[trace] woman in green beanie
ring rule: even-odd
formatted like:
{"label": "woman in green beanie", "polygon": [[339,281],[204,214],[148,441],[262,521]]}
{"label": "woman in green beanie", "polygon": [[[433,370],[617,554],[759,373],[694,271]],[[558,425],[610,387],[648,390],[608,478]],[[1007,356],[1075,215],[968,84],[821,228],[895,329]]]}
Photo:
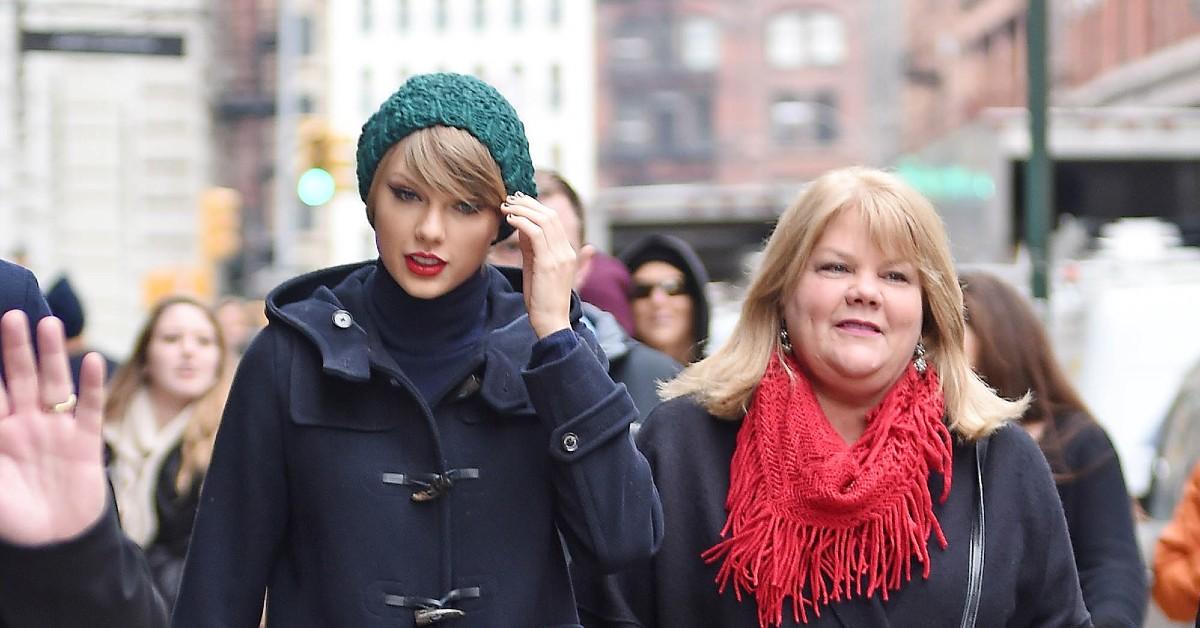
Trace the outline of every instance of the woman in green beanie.
{"label": "woman in green beanie", "polygon": [[[579,626],[565,555],[589,569],[612,571],[653,554],[662,536],[661,510],[646,462],[631,443],[628,426],[638,415],[627,393],[609,378],[595,339],[582,325],[580,303],[571,292],[576,258],[555,212],[538,203],[524,127],[512,107],[492,86],[462,74],[432,74],[411,78],[365,123],[357,146],[359,190],[376,237],[378,260],[318,271],[286,282],[267,297],[268,327],[252,342],[240,364],[207,475],[173,625],[180,627],[257,627],[265,600],[268,627],[403,627],[448,622],[455,626]],[[484,264],[489,244],[518,230],[525,268],[503,270]]]}

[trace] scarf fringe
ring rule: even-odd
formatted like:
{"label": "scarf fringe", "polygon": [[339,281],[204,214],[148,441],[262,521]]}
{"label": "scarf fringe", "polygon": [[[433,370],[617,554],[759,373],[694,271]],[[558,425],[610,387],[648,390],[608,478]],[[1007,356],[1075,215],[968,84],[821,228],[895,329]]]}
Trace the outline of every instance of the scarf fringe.
{"label": "scarf fringe", "polygon": [[[914,480],[907,485],[893,487],[864,513],[833,513],[832,521],[809,521],[787,503],[780,503],[766,476],[756,471],[766,458],[777,459],[773,435],[749,414],[740,432],[731,465],[731,482],[726,504],[729,515],[721,533],[723,540],[701,554],[706,563],[721,562],[715,581],[721,594],[731,586],[740,603],[744,592],[755,595],[760,628],[782,623],[785,598],[793,599],[793,621],[807,623],[810,611],[819,618],[822,606],[854,596],[872,596],[877,592],[884,598],[912,578],[913,560],[921,564],[922,578],[930,576],[929,539],[932,532],[943,550],[948,544],[934,512],[928,480],[930,470],[938,470],[944,477],[940,502],[949,494],[952,440],[941,418],[940,396],[935,404],[908,398],[897,400],[915,416],[899,425],[895,416],[868,416],[868,420],[881,419],[883,423],[868,427],[877,434],[861,464],[867,468],[885,453],[894,431],[910,432],[904,440],[924,444],[918,448],[907,442],[900,445],[919,450],[907,460],[886,460],[883,464],[905,461],[918,468],[903,469]],[[920,388],[931,383],[940,393],[935,374],[933,382],[921,382]],[[760,444],[773,451],[760,451]]]}

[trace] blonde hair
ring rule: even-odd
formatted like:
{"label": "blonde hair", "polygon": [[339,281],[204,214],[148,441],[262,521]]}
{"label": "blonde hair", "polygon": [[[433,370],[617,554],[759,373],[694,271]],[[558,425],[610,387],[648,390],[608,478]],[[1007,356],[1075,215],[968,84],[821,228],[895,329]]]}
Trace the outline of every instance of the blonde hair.
{"label": "blonde hair", "polygon": [[[366,204],[367,220],[374,226],[375,200],[385,177],[380,175],[396,165],[403,167],[419,184],[481,207],[498,208],[507,194],[499,166],[487,148],[469,132],[455,127],[433,126],[416,130],[403,138],[390,148],[381,160],[369,189]],[[394,165],[392,159],[400,160]]]}
{"label": "blonde hair", "polygon": [[794,291],[814,249],[829,223],[843,211],[858,211],[863,218],[874,244],[913,262],[919,269],[924,313],[922,340],[927,350],[926,359],[940,375],[951,430],[969,441],[991,433],[1004,422],[1022,416],[1029,398],[1009,402],[997,396],[973,372],[964,348],[963,296],[955,272],[944,227],[934,208],[926,199],[894,175],[870,168],[854,167],[831,171],[812,182],[793,205],[783,213],[766,245],[762,262],[755,274],[742,307],[741,316],[727,342],[711,356],[686,368],[679,376],[661,387],[663,399],[690,395],[716,416],[735,420],[743,417],[773,352],[782,352],[779,336],[784,298]]}
{"label": "blonde hair", "polygon": [[148,348],[155,328],[165,311],[175,305],[185,304],[199,309],[213,326],[216,344],[219,352],[218,371],[215,383],[204,395],[192,403],[192,416],[182,435],[181,444],[181,462],[175,485],[177,492],[181,494],[190,489],[194,481],[205,473],[210,462],[214,440],[230,387],[232,371],[220,326],[212,310],[198,300],[184,296],[173,296],[162,300],[153,308],[136,338],[133,351],[129,358],[116,372],[109,386],[108,398],[104,408],[104,421],[112,425],[123,421],[135,395],[145,386]]}

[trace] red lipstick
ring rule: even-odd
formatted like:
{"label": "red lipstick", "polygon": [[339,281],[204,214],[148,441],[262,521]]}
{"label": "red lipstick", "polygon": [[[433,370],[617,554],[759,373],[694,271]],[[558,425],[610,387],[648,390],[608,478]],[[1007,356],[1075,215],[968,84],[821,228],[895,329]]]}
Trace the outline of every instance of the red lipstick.
{"label": "red lipstick", "polygon": [[433,253],[423,252],[411,254],[405,256],[406,265],[409,271],[416,275],[424,277],[430,277],[438,275],[448,263]]}

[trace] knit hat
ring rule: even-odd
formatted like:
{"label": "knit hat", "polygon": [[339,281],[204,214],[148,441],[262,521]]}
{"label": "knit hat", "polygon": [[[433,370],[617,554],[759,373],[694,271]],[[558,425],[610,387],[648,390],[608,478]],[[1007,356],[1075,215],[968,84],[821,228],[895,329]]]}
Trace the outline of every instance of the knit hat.
{"label": "knit hat", "polygon": [[[533,176],[534,170],[524,126],[513,107],[494,87],[475,77],[450,73],[413,75],[363,124],[356,151],[358,185],[361,199],[366,201],[375,173],[385,153],[395,144],[414,131],[435,126],[449,126],[467,131],[485,146],[499,167],[507,194],[520,192],[536,197],[537,191]],[[506,221],[500,220],[498,241],[506,238],[513,231]]]}
{"label": "knit hat", "polygon": [[59,278],[45,295],[45,299],[53,315],[61,320],[63,324],[66,338],[75,338],[83,332],[85,321],[83,306],[68,280],[65,276]]}

